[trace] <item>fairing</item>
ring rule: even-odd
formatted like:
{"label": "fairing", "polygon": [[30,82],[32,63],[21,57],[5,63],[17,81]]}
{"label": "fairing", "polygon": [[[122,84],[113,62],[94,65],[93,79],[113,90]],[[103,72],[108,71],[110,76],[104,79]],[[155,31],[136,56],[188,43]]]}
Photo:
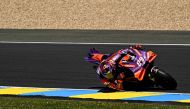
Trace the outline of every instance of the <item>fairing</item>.
{"label": "fairing", "polygon": [[136,78],[140,81],[142,81],[144,77],[146,70],[149,65],[149,63],[150,63],[155,59],[157,55],[154,52],[150,51],[147,52],[142,50],[133,49],[133,53],[134,53],[136,57],[135,56],[135,60],[131,61],[126,61],[126,62],[124,61],[129,58],[128,57],[127,55],[120,60],[119,64],[123,67],[125,67],[129,69],[133,72],[134,72],[134,74],[135,78]]}

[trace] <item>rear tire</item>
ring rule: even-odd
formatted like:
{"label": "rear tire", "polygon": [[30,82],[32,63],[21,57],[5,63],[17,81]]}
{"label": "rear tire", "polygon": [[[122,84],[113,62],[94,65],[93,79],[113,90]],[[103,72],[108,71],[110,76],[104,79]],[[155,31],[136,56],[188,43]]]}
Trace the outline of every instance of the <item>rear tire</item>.
{"label": "rear tire", "polygon": [[171,90],[176,89],[177,85],[177,83],[175,79],[169,74],[162,70],[158,69],[154,77],[155,79],[155,81],[156,85],[164,89],[168,89]]}

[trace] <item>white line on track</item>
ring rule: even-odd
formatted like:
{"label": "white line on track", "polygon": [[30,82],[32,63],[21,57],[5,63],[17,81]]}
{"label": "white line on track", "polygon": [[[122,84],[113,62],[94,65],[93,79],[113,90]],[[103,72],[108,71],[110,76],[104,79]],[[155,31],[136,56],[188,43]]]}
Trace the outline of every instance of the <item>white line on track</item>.
{"label": "white line on track", "polygon": [[10,41],[0,41],[0,43],[13,44],[58,44],[73,45],[133,45],[138,44],[142,45],[157,46],[190,46],[190,44],[176,44],[178,43],[174,44],[176,43],[167,44],[155,43],[156,44],[152,43],[106,43],[108,42],[104,43],[103,42],[99,42],[95,43],[97,42],[92,43],[88,42],[22,42],[14,41],[16,42]]}

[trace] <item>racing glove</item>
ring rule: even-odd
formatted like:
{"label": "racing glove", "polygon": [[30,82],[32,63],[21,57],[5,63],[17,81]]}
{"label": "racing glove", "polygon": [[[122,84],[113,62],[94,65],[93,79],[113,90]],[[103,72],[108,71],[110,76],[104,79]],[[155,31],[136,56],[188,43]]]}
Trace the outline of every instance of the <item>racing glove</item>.
{"label": "racing glove", "polygon": [[123,80],[115,80],[117,81],[116,90],[123,90]]}
{"label": "racing glove", "polygon": [[107,87],[111,88],[112,89],[119,90],[123,90],[123,81],[121,80],[116,80],[112,82],[105,79],[101,79],[101,82]]}
{"label": "racing glove", "polygon": [[121,90],[123,90],[123,81],[121,80],[117,80],[116,79],[115,84],[110,82],[111,83],[107,84],[107,87],[120,91]]}

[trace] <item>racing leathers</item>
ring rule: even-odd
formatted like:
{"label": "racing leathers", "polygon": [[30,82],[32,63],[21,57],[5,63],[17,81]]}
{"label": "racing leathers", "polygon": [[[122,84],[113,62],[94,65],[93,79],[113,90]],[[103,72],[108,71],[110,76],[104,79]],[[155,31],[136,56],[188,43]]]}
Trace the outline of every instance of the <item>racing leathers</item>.
{"label": "racing leathers", "polygon": [[135,57],[134,55],[131,55],[131,49],[133,48],[137,49],[141,49],[142,47],[139,45],[135,45],[135,46],[128,48],[119,50],[115,53],[110,56],[106,59],[102,61],[100,65],[99,65],[97,69],[97,73],[99,77],[101,82],[107,87],[111,88],[112,89],[118,90],[122,90],[124,89],[123,84],[126,74],[122,68],[118,65],[119,62],[124,56],[128,58],[124,58],[126,59],[121,61],[132,61],[136,58]]}

